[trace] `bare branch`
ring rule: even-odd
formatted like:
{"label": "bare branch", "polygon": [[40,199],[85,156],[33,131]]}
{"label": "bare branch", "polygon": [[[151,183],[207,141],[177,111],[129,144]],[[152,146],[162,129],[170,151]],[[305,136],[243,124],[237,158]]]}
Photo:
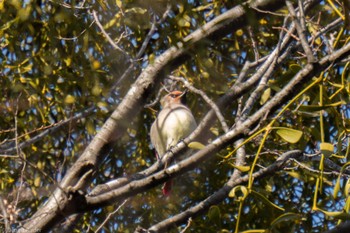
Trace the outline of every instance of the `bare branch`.
{"label": "bare branch", "polygon": [[97,14],[95,10],[94,11],[93,9],[92,14],[97,25],[100,29],[103,34],[112,46],[117,50],[121,52],[130,60],[130,55],[128,54],[116,44],[113,40],[104,29],[98,18]]}
{"label": "bare branch", "polygon": [[0,208],[2,215],[4,223],[5,229],[6,232],[10,232],[11,230],[9,219],[9,217],[7,213],[7,209],[5,205],[5,202],[1,196],[0,197]]}
{"label": "bare branch", "polygon": [[123,201],[113,212],[109,213],[107,217],[105,219],[100,225],[95,232],[97,233],[97,232],[101,230],[104,225],[108,222],[110,218],[120,210],[125,204],[128,200],[129,199],[127,199]]}
{"label": "bare branch", "polygon": [[[341,59],[344,55],[350,53],[350,43],[345,46],[333,54],[322,59],[318,65],[316,66],[309,64],[296,74],[294,78],[279,92],[272,98],[261,108],[255,113],[241,124],[237,125],[227,133],[216,139],[210,144],[190,157],[176,164],[171,166],[164,170],[156,173],[144,179],[133,181],[127,185],[118,189],[105,193],[95,197],[87,197],[88,208],[94,208],[97,206],[105,205],[111,202],[116,201],[127,196],[131,195],[131,193],[143,191],[147,187],[154,186],[194,168],[199,163],[211,157],[213,153],[214,153],[220,149],[229,142],[236,139],[237,135],[244,133],[246,129],[251,127],[253,125],[271,109],[272,109],[279,105],[290,93],[294,92],[299,83],[311,78],[318,72],[320,67],[324,68],[334,61],[333,59],[337,60]],[[173,151],[176,153],[178,149],[184,146],[187,140],[191,141],[197,130],[197,128],[190,136],[176,146]],[[164,157],[169,156],[167,152]]]}
{"label": "bare branch", "polygon": [[22,149],[27,147],[41,140],[46,136],[55,132],[65,126],[72,123],[77,121],[91,114],[95,111],[95,107],[91,107],[78,114],[70,118],[51,125],[43,127],[38,128],[33,131],[26,134],[15,137],[15,140],[25,136],[39,131],[44,130],[44,131],[37,135],[21,143],[20,143],[16,146],[12,146],[11,140],[10,142],[9,140],[10,147],[6,144],[3,145],[0,149],[0,153],[9,154],[15,153],[18,147],[18,149]]}
{"label": "bare branch", "polygon": [[[298,18],[295,12],[295,10],[291,2],[290,1],[286,1],[286,4],[294,22],[298,33],[301,44],[307,57],[309,63],[314,63],[316,60],[310,47],[307,41],[305,33],[307,33],[302,29],[304,28],[305,29],[306,27],[301,25],[300,22],[304,22],[304,19],[299,19],[298,21]],[[298,10],[303,12],[302,8]]]}
{"label": "bare branch", "polygon": [[[170,228],[174,224],[178,225],[185,222],[189,217],[193,218],[206,211],[213,205],[217,204],[227,198],[229,191],[234,187],[246,183],[250,176],[246,175],[237,179],[236,177],[232,178],[220,189],[210,196],[201,202],[194,206],[188,209],[183,212],[165,220],[149,228],[148,231],[153,232],[164,232]],[[270,175],[275,174],[275,172],[283,169],[289,159],[294,158],[300,157],[303,153],[298,150],[290,151],[283,154],[276,161],[276,162],[265,168],[253,173],[253,178],[258,179]]]}

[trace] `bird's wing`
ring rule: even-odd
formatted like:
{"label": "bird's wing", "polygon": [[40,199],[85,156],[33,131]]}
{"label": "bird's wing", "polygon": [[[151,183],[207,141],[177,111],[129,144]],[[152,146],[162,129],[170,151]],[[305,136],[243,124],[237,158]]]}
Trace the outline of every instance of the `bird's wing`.
{"label": "bird's wing", "polygon": [[161,139],[161,129],[160,127],[158,117],[153,124],[152,124],[150,132],[150,138],[153,145],[157,153],[159,158],[165,153],[165,144],[164,140]]}

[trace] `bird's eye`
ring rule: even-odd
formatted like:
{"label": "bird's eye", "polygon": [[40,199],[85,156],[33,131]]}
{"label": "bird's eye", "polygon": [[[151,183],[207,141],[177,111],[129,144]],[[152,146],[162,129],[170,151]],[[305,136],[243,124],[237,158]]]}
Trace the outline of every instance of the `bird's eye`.
{"label": "bird's eye", "polygon": [[178,96],[174,94],[171,94],[170,97],[172,98],[176,98]]}

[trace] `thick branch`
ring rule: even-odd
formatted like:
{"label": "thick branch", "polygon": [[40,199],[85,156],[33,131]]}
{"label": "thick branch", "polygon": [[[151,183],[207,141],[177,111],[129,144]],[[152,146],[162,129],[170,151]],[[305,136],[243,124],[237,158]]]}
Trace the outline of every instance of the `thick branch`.
{"label": "thick branch", "polygon": [[[240,27],[244,24],[247,15],[244,7],[240,5],[225,12],[192,33],[176,45],[170,48],[157,58],[153,64],[148,66],[140,75],[130,89],[120,104],[103,126],[101,130],[96,136],[69,171],[62,181],[60,186],[67,189],[75,186],[78,182],[81,187],[88,187],[90,179],[85,179],[84,174],[88,172],[95,171],[99,164],[107,154],[114,142],[120,138],[125,132],[129,121],[139,113],[145,100],[152,89],[154,84],[160,82],[160,77],[162,72],[176,63],[183,62],[188,55],[186,54],[187,50],[199,43],[204,39],[215,36],[217,38],[227,34]],[[35,230],[43,232],[49,230],[66,215],[63,210],[74,203],[70,202],[65,193],[61,189],[57,189],[47,202],[23,227],[22,231],[31,231]],[[283,1],[264,0],[266,1],[254,1],[254,8],[265,7],[273,10],[282,6]],[[84,181],[80,182],[81,177],[84,177]]]}
{"label": "thick branch", "polygon": [[[279,92],[261,108],[245,121],[238,125],[227,133],[215,140],[210,144],[190,157],[184,160],[179,163],[146,178],[132,182],[127,185],[95,197],[88,197],[86,200],[87,204],[86,208],[89,209],[104,206],[134,194],[136,192],[140,192],[163,182],[168,179],[179,175],[195,167],[199,163],[213,156],[213,154],[224,147],[228,143],[233,141],[239,134],[244,134],[245,130],[251,127],[263,116],[272,109],[284,102],[287,97],[292,93],[294,93],[299,85],[308,81],[315,75],[320,72],[332,63],[343,58],[343,56],[350,53],[350,43],[333,54],[322,59],[320,63],[313,65],[309,64],[296,74],[294,78]],[[177,145],[185,144],[185,142],[181,142]]]}
{"label": "thick branch", "polygon": [[[237,179],[231,179],[220,189],[212,195],[207,198],[198,204],[177,215],[176,215],[157,224],[148,229],[149,232],[165,232],[174,225],[178,225],[183,223],[187,221],[187,219],[195,217],[208,210],[212,205],[217,204],[227,198],[228,194],[233,187],[246,183],[250,177],[246,174],[245,176]],[[276,162],[267,167],[256,172],[252,175],[255,179],[259,179],[267,176],[275,174],[279,170],[283,169],[287,161],[291,158],[296,158],[302,156],[302,152],[298,150],[283,153],[276,161]]]}

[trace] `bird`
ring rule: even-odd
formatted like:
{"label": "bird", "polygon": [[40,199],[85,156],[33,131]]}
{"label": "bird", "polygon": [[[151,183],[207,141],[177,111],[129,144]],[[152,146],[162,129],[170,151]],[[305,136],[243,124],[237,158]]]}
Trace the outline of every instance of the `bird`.
{"label": "bird", "polygon": [[[197,125],[196,121],[191,111],[184,103],[184,98],[186,94],[186,91],[183,92],[177,90],[170,92],[166,95],[160,101],[162,108],[157,117],[153,123],[150,130],[150,138],[153,145],[156,151],[157,158],[158,160],[169,150],[179,142],[179,140],[186,138],[188,136],[196,129]],[[172,184],[172,180],[165,182],[162,188],[162,192],[167,197],[170,193]],[[164,166],[167,167],[167,162]]]}

